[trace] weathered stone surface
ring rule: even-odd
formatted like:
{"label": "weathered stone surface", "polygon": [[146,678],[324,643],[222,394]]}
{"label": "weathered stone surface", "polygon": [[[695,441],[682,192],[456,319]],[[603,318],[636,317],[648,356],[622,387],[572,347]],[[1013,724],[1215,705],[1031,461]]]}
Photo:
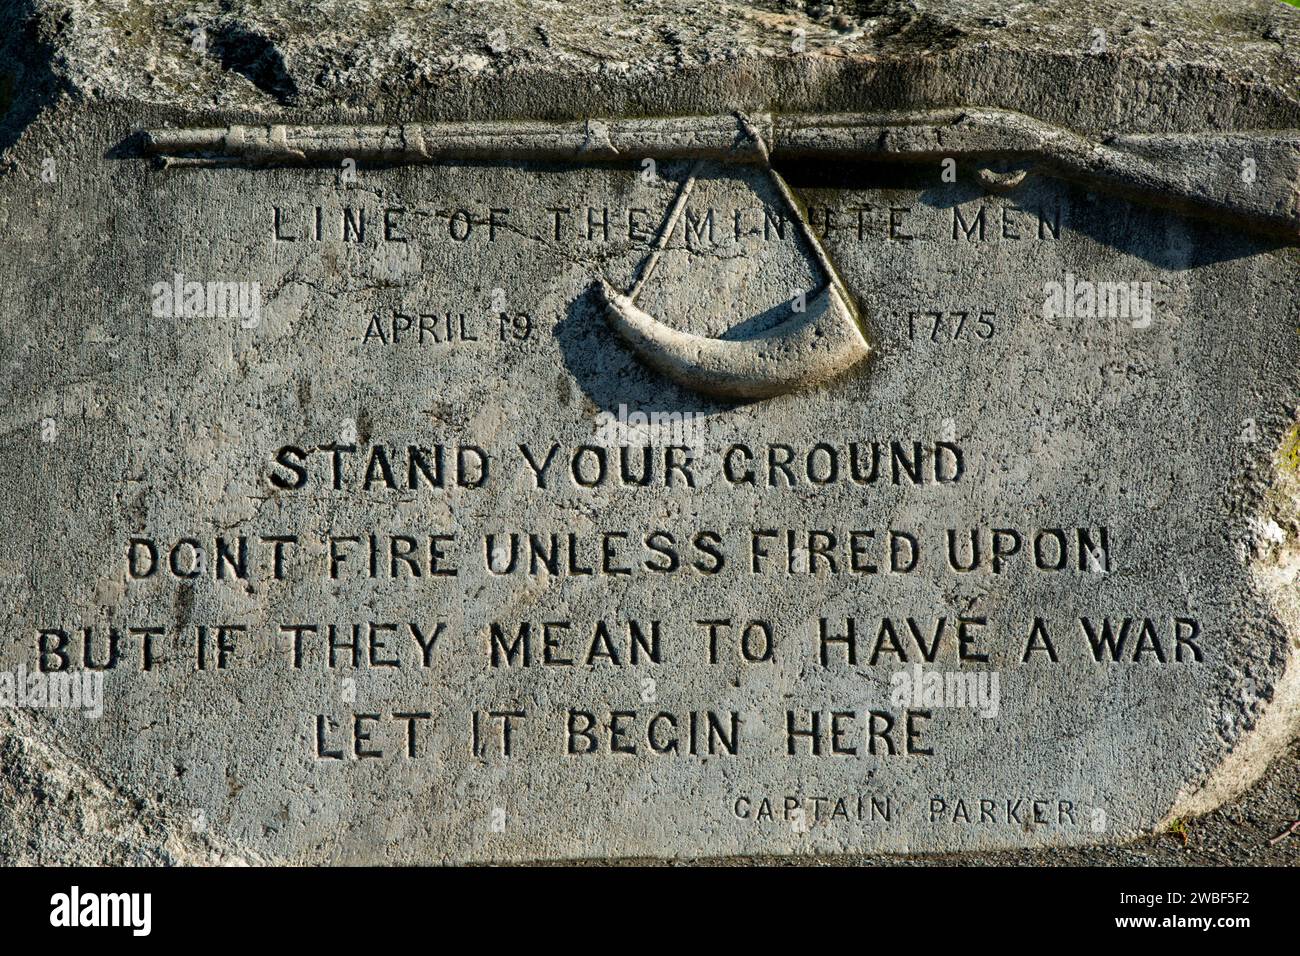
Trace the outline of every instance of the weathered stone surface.
{"label": "weathered stone surface", "polygon": [[[1270,3],[1142,7],[1095,4],[741,4],[380,4],[361,19],[314,5],[10,4],[0,183],[0,596],[0,673],[28,675],[59,661],[105,663],[110,629],[121,636],[98,719],[50,707],[0,709],[0,858],[25,862],[383,862],[940,853],[1117,845],[1238,796],[1294,738],[1300,697],[1300,457],[1295,217],[1298,11]],[[158,163],[141,132],[276,123],[395,131],[397,123],[889,113],[958,107],[1011,111],[1123,151],[1148,134],[1182,134],[1210,144],[1203,183],[1183,168],[1177,212],[1159,207],[1161,189],[1034,171],[1018,185],[964,153],[948,183],[938,153],[860,163],[773,154],[813,232],[803,236],[763,163],[661,159],[510,161],[212,163],[234,140]],[[670,326],[687,355],[696,337],[747,341],[779,329],[794,295],[844,287],[870,354],[826,383],[740,403],[652,370],[607,323],[596,281],[629,290],[686,180],[694,187],[636,308]],[[890,696],[918,663],[935,675],[997,675],[996,715]],[[649,485],[620,480],[619,412],[685,414],[648,446]],[[257,312],[169,316],[169,289],[186,281],[243,283]],[[1052,284],[1124,283],[1131,313],[1046,315]],[[444,449],[444,488],[410,480],[412,446]],[[1270,218],[1231,212],[1263,189],[1280,189]],[[528,667],[492,639],[493,623],[513,642],[530,625]],[[1148,151],[1158,172],[1187,150],[1162,139]],[[1126,640],[1118,661],[1093,642],[1106,626]],[[628,622],[660,639],[634,662]],[[874,480],[851,475],[852,444],[866,464],[882,452]],[[530,534],[556,557],[526,570]],[[328,658],[328,627],[361,643]],[[539,463],[557,447],[542,488],[521,446]],[[274,536],[296,536],[277,575]],[[729,619],[710,657],[709,619]],[[974,532],[982,562],[960,570]],[[517,713],[505,755],[501,712]],[[603,453],[605,481],[582,485]]]}

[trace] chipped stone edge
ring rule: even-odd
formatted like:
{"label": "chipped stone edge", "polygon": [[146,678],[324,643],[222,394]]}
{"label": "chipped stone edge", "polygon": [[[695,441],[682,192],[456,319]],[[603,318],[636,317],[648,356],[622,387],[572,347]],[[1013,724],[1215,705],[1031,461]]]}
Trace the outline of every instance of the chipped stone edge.
{"label": "chipped stone edge", "polygon": [[1253,583],[1263,595],[1289,638],[1287,658],[1271,699],[1255,725],[1225,759],[1200,785],[1178,793],[1172,808],[1156,828],[1163,831],[1179,819],[1204,815],[1241,795],[1261,778],[1273,761],[1300,732],[1300,419],[1286,431],[1274,455],[1269,487],[1260,510],[1251,521],[1255,551],[1249,569]]}
{"label": "chipped stone edge", "polygon": [[[0,714],[0,738],[17,738],[44,764],[40,771],[59,778],[71,788],[79,788],[83,795],[77,797],[88,818],[98,816],[87,804],[94,802],[120,810],[129,823],[122,829],[107,827],[97,834],[81,834],[81,844],[87,850],[91,865],[109,865],[110,854],[105,846],[117,843],[133,845],[138,852],[158,857],[157,863],[180,866],[263,866],[277,862],[233,845],[209,828],[200,832],[169,818],[165,808],[153,801],[141,798],[116,787],[56,742],[56,735],[37,718],[15,710],[2,710]],[[65,807],[59,815],[65,821],[73,815]],[[12,865],[20,861],[0,859],[0,865]]]}

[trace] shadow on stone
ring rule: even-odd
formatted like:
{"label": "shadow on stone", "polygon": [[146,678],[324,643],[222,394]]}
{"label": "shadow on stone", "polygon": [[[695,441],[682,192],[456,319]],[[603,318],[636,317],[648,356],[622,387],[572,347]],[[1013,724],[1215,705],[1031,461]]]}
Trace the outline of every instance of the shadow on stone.
{"label": "shadow on stone", "polygon": [[745,402],[724,403],[684,388],[639,361],[606,322],[590,287],[572,302],[554,331],[566,367],[587,398],[601,410],[616,413],[622,405],[629,411],[689,412],[710,415],[743,406]]}
{"label": "shadow on stone", "polygon": [[60,85],[51,68],[52,48],[43,40],[34,4],[29,0],[0,0],[0,153],[12,147],[39,113],[56,99],[60,92]]}
{"label": "shadow on stone", "polygon": [[282,104],[291,105],[298,95],[298,87],[288,70],[281,53],[272,39],[237,23],[221,23],[211,28],[210,52],[219,59],[223,69],[242,75],[261,91],[273,97]]}
{"label": "shadow on stone", "polygon": [[[989,190],[969,176],[962,175],[956,183],[936,185],[937,167],[863,162],[835,165],[800,163],[781,168],[793,189],[897,189],[917,192],[917,202],[934,209],[950,209],[969,204],[966,227],[974,227],[975,203],[1003,200],[1030,214],[1036,214],[1053,192],[1062,199],[1068,214],[1062,217],[1061,229],[1072,231],[1164,270],[1180,271],[1243,258],[1286,246],[1287,242],[1259,233],[1246,233],[1238,225],[1222,226],[1208,218],[1189,216],[1175,208],[1168,208],[1089,188],[1045,174],[1031,174],[1020,184],[1002,193]],[[990,219],[988,226],[991,232],[995,225]]]}

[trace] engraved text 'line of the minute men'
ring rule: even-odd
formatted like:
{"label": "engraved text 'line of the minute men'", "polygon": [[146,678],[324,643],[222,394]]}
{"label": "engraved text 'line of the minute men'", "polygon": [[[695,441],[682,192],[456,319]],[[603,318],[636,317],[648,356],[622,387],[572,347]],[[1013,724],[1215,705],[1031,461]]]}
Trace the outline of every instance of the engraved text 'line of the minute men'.
{"label": "engraved text 'line of the minute men'", "polygon": [[[733,115],[640,119],[581,120],[572,122],[506,121],[360,126],[273,125],[151,130],[144,134],[144,150],[173,164],[224,165],[305,165],[352,159],[392,164],[423,163],[453,160],[589,162],[651,157],[713,160],[764,166],[774,160],[818,158],[925,162],[948,157],[968,157],[981,166],[1008,163],[1100,187],[1139,200],[1219,219],[1295,241],[1300,239],[1300,131],[1141,134],[1092,137],[1015,112],[994,109],[972,108],[871,114],[751,115],[740,121]],[[1247,162],[1255,175],[1240,175]]]}

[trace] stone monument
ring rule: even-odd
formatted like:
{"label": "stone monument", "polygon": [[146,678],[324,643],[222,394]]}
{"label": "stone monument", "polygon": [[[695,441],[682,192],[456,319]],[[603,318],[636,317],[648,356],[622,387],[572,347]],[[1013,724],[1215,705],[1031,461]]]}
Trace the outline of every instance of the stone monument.
{"label": "stone monument", "polygon": [[6,6],[0,173],[0,858],[9,862],[384,863],[929,855],[1114,848],[1241,797],[1293,741],[1300,712],[1300,69],[1300,11],[1269,0],[1207,4],[937,2],[551,3],[379,5],[365,17],[297,0],[215,6],[33,0]]}

